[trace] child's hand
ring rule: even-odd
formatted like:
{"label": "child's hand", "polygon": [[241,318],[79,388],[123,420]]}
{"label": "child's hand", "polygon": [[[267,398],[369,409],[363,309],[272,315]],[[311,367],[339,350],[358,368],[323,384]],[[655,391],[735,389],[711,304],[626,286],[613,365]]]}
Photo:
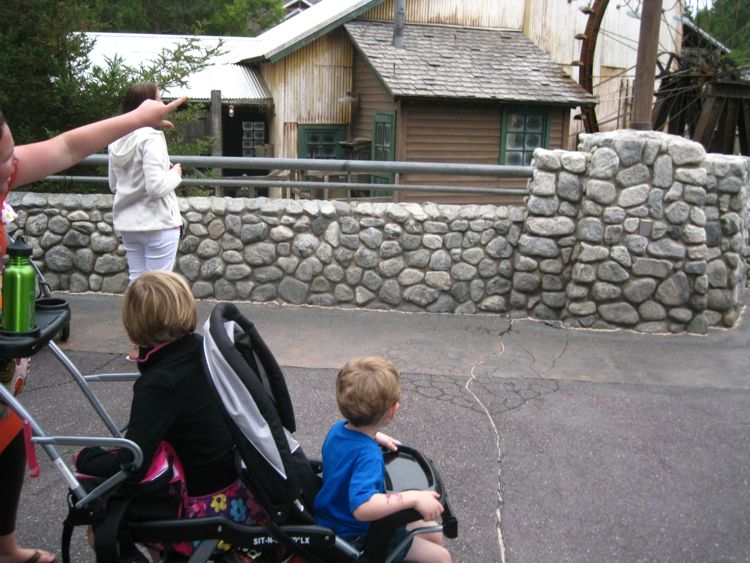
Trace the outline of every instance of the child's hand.
{"label": "child's hand", "polygon": [[397,451],[398,446],[402,443],[388,435],[378,431],[375,435],[375,439],[379,445],[391,451]]}
{"label": "child's hand", "polygon": [[436,491],[414,491],[416,498],[415,510],[419,512],[425,521],[437,521],[438,517],[443,513],[444,509],[442,505],[438,500],[440,496]]}

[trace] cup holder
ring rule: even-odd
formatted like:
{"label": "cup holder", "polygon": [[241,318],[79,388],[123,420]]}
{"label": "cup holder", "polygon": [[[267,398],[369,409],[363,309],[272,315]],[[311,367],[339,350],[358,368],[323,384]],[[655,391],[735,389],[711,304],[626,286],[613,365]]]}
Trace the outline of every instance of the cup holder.
{"label": "cup holder", "polygon": [[69,306],[68,302],[66,299],[55,297],[44,297],[36,300],[36,308],[42,310],[60,310],[67,309]]}

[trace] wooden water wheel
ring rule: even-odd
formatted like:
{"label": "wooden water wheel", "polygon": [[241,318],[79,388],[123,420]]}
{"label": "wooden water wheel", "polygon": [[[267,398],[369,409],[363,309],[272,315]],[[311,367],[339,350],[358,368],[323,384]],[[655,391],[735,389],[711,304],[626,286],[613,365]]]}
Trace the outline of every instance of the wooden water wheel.
{"label": "wooden water wheel", "polygon": [[[665,129],[670,133],[685,136],[701,143],[710,152],[733,154],[738,140],[740,154],[750,155],[748,136],[750,132],[750,81],[742,81],[734,64],[726,55],[729,50],[687,20],[683,20],[684,28],[682,55],[668,54],[667,63],[657,63],[657,78],[660,82],[652,115],[652,126],[657,130]],[[595,0],[582,10],[588,17],[585,32],[577,37],[581,40],[579,82],[585,90],[593,93],[594,56],[600,27],[610,0]],[[597,132],[600,126],[595,107],[582,108],[582,118],[586,132]]]}
{"label": "wooden water wheel", "polygon": [[656,101],[652,117],[653,128],[659,130],[665,128],[670,133],[686,136],[701,143],[709,152],[733,154],[738,142],[740,154],[750,155],[748,136],[750,129],[750,82],[742,80],[734,64],[722,54],[716,51],[697,51],[689,50],[681,57],[672,55],[677,63],[677,70],[665,69],[656,77],[662,80],[656,94]]}

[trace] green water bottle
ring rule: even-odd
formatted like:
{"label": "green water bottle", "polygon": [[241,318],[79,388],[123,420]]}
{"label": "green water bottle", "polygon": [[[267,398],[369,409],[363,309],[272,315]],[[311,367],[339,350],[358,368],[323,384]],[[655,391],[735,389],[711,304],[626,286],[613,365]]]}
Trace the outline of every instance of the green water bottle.
{"label": "green water bottle", "polygon": [[36,329],[35,313],[36,273],[30,261],[32,249],[20,235],[8,248],[8,263],[3,273],[2,280],[3,314],[2,322],[3,330],[13,332],[28,332]]}

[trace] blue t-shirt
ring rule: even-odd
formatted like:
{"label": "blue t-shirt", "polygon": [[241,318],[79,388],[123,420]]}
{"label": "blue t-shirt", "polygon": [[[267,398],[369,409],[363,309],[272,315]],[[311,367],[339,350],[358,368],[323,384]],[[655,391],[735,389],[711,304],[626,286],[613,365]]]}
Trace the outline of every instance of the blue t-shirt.
{"label": "blue t-shirt", "polygon": [[368,501],[375,494],[384,493],[384,459],[379,445],[374,439],[363,433],[345,428],[346,421],[340,421],[331,428],[327,435],[322,448],[323,476],[323,485],[315,500],[314,506],[318,523],[323,526],[331,528],[339,537],[348,538],[366,535],[370,523],[357,521],[352,514],[358,507]]}

